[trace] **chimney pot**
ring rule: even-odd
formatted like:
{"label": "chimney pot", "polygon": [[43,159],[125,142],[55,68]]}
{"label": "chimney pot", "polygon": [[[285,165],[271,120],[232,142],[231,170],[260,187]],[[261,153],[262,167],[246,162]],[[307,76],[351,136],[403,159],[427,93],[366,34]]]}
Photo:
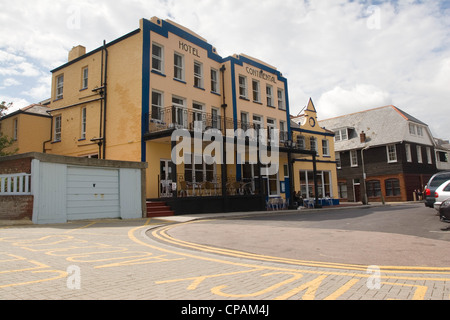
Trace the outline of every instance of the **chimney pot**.
{"label": "chimney pot", "polygon": [[366,135],[363,130],[360,134],[360,141],[361,143],[365,143],[366,141]]}

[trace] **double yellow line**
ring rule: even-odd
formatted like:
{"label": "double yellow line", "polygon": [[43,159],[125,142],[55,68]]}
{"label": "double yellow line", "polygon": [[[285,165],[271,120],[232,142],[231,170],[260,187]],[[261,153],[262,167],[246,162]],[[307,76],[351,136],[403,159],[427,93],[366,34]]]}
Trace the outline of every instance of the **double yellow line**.
{"label": "double yellow line", "polygon": [[[217,254],[239,258],[253,259],[254,260],[278,263],[282,263],[291,265],[307,267],[316,267],[361,271],[365,272],[369,269],[367,265],[337,263],[301,260],[286,258],[263,255],[228,249],[198,244],[174,238],[168,234],[171,229],[183,225],[206,222],[212,220],[197,220],[183,223],[173,224],[155,229],[151,233],[153,237],[167,243],[177,246],[209,253]],[[430,267],[408,266],[378,266],[383,273],[397,273],[420,274],[450,274],[450,267]]]}

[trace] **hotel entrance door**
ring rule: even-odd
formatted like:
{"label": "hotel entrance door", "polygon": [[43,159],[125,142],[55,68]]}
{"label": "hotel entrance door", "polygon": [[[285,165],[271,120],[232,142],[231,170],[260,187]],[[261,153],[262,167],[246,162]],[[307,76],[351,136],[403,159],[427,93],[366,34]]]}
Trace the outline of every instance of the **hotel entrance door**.
{"label": "hotel entrance door", "polygon": [[171,197],[173,196],[172,187],[172,182],[175,182],[175,177],[174,176],[175,170],[175,166],[173,162],[171,160],[161,159],[160,162],[160,197]]}

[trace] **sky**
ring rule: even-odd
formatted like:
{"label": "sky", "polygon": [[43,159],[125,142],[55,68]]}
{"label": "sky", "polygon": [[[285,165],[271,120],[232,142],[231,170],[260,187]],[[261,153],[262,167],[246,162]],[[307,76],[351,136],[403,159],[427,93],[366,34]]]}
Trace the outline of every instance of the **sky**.
{"label": "sky", "polygon": [[435,137],[450,140],[449,122],[450,92],[450,0],[388,0],[384,1],[328,0],[138,0],[91,1],[2,0],[0,4],[0,101],[13,102],[12,111],[50,98],[51,70],[65,63],[70,49],[77,45],[84,45],[88,52],[101,46],[104,40],[110,42],[138,28],[140,19],[156,16],[163,19],[169,19],[197,33],[214,46],[222,57],[243,53],[275,66],[288,80],[290,110],[292,115],[298,114],[312,98],[318,113],[319,120],[392,104],[427,124]]}

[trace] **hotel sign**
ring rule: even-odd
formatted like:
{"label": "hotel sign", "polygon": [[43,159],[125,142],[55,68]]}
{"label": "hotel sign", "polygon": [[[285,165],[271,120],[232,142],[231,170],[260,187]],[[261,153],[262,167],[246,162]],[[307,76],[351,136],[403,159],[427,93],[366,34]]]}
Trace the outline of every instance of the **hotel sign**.
{"label": "hotel sign", "polygon": [[246,67],[246,69],[247,73],[253,76],[256,76],[264,80],[276,83],[276,80],[274,75],[266,73],[262,70],[261,69],[257,69],[250,67]]}
{"label": "hotel sign", "polygon": [[192,46],[181,41],[179,41],[179,49],[180,49],[184,51],[188,52],[193,55],[200,58],[198,49]]}

